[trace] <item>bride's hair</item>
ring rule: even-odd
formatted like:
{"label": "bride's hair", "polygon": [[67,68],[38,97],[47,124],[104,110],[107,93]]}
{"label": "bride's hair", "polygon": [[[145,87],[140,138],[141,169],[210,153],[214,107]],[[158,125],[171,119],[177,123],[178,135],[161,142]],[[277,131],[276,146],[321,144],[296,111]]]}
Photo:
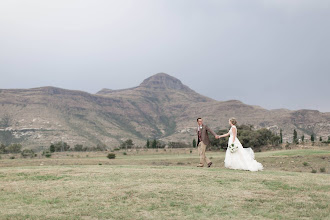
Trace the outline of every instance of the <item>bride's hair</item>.
{"label": "bride's hair", "polygon": [[232,124],[235,125],[237,124],[237,120],[235,118],[231,118],[229,119]]}

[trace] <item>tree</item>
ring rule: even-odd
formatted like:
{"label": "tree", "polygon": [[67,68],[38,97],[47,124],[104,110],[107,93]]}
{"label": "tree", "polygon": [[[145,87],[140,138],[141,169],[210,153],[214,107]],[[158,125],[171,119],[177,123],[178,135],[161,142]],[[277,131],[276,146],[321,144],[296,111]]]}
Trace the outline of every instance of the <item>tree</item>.
{"label": "tree", "polygon": [[50,145],[50,147],[49,151],[52,152],[59,152],[68,151],[70,148],[70,144],[69,146],[66,142],[60,141],[55,143],[54,143]]}
{"label": "tree", "polygon": [[81,144],[76,144],[74,147],[74,151],[84,151],[83,145]]}
{"label": "tree", "polygon": [[193,139],[193,148],[196,148],[196,141],[197,140]]}
{"label": "tree", "polygon": [[297,144],[298,143],[297,132],[294,128],[293,137],[293,143]]}
{"label": "tree", "polygon": [[283,138],[282,129],[280,129],[280,141],[281,145],[283,142]]}
{"label": "tree", "polygon": [[121,149],[124,149],[125,148],[127,152],[127,149],[129,149],[133,147],[134,145],[133,141],[130,139],[127,140],[121,144]]}
{"label": "tree", "polygon": [[96,148],[93,149],[96,151],[106,151],[107,150],[107,146],[103,143],[98,143],[96,147]]}
{"label": "tree", "polygon": [[328,136],[328,143],[330,140],[330,136]]}
{"label": "tree", "polygon": [[304,142],[304,135],[302,135],[301,138],[302,142]]}
{"label": "tree", "polygon": [[273,136],[271,139],[272,145],[278,146],[280,142],[280,137],[278,136]]}
{"label": "tree", "polygon": [[148,148],[150,148],[150,143],[149,139],[147,139],[146,146]]}
{"label": "tree", "polygon": [[48,150],[52,153],[55,152],[55,145],[53,144],[50,145],[50,150]]}
{"label": "tree", "polygon": [[129,140],[126,140],[126,147],[129,149],[133,147],[134,145],[133,141],[131,139],[127,139]]}
{"label": "tree", "polygon": [[1,144],[0,147],[0,154],[5,154],[6,152],[6,146],[3,144]]}
{"label": "tree", "polygon": [[157,142],[155,138],[152,143],[152,148],[157,148]]}
{"label": "tree", "polygon": [[319,141],[322,142],[322,137],[320,135]]}
{"label": "tree", "polygon": [[314,134],[312,134],[311,137],[311,141],[314,142]]}
{"label": "tree", "polygon": [[6,151],[9,153],[20,153],[22,148],[22,145],[20,144],[12,144],[6,147]]}

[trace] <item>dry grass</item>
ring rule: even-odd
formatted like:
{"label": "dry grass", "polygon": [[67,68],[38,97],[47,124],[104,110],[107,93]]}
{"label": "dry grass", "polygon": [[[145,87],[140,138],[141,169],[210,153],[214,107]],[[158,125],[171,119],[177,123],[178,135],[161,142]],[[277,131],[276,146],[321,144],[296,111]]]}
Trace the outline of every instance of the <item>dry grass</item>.
{"label": "dry grass", "polygon": [[[105,153],[93,153],[67,154],[58,154],[49,159],[0,159],[0,219],[176,219],[328,219],[330,211],[330,178],[328,174],[313,174],[309,172],[296,172],[280,171],[281,167],[272,170],[270,166],[261,172],[233,171],[220,167],[225,153],[214,152],[208,152],[217,167],[199,169],[195,166],[198,161],[197,155],[181,151],[169,154],[153,154],[123,155],[119,153],[116,159],[112,160],[105,158]],[[272,160],[279,161],[289,157],[300,156],[304,159],[313,155],[317,157],[323,156],[329,158],[330,151],[279,151],[260,153],[256,155],[258,160]],[[307,160],[311,165],[315,162]]]}

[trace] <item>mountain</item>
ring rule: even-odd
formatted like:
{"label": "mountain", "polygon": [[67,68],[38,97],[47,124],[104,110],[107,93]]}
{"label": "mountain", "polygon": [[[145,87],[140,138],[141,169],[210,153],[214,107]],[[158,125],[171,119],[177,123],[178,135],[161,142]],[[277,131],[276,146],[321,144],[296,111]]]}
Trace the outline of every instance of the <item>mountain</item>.
{"label": "mountain", "polygon": [[[196,117],[202,117],[207,124],[216,130],[228,128],[228,118],[235,116],[241,124],[250,124],[257,128],[265,127],[279,134],[279,129],[283,129],[285,140],[292,138],[293,129],[297,129],[299,137],[304,133],[306,138],[313,133],[319,136],[326,137],[330,135],[330,113],[324,113],[314,110],[306,110],[292,111],[284,109],[274,110],[267,110],[257,106],[247,105],[237,100],[223,101],[217,101],[199,94],[194,91],[174,77],[164,73],[158,73],[146,79],[137,87],[119,90],[103,89],[96,94],[51,87],[45,87],[30,89],[0,89],[0,135],[0,142],[5,143],[17,141],[30,148],[40,148],[40,146],[49,146],[51,142],[64,141],[71,145],[80,144],[87,146],[93,146],[103,143],[112,148],[117,147],[121,141],[131,138],[137,145],[142,146],[147,139],[161,139],[165,141],[184,141],[190,143],[195,136]],[[8,136],[9,131],[13,136]]]}

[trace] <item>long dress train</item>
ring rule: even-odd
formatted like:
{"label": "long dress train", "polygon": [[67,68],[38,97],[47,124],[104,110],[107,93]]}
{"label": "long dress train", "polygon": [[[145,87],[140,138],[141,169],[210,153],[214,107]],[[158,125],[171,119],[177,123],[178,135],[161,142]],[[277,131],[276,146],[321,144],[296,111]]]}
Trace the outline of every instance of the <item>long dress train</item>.
{"label": "long dress train", "polygon": [[[244,148],[237,137],[237,128],[236,131],[236,137],[234,143],[234,144],[238,146],[237,152],[231,153],[228,147],[227,149],[225,159],[225,167],[231,169],[238,169],[243,170],[256,171],[263,170],[263,165],[255,160],[253,150],[250,148]],[[236,126],[232,126],[229,132],[230,134],[228,145],[229,147],[233,142],[233,133],[232,128],[235,127],[236,129]]]}

